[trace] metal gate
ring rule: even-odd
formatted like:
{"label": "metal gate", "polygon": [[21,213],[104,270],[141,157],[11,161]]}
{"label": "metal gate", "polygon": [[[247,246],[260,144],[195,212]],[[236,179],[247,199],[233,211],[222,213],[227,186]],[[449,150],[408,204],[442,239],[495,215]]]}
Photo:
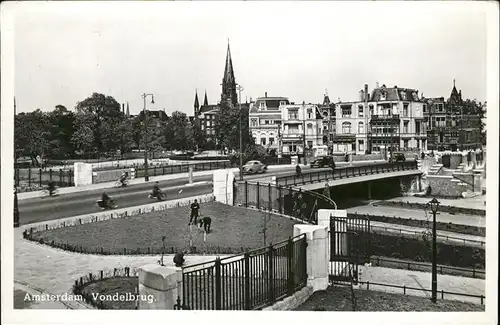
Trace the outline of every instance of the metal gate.
{"label": "metal gate", "polygon": [[353,282],[356,284],[358,280],[358,265],[363,264],[369,261],[370,233],[370,223],[369,218],[360,216],[350,217],[338,217],[330,216],[330,252],[329,279],[331,284],[340,283],[349,283]]}

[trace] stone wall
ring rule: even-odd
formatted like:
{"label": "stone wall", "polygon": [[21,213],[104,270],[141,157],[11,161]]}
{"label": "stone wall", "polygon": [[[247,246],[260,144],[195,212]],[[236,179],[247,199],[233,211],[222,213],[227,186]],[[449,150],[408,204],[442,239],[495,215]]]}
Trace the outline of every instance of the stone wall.
{"label": "stone wall", "polygon": [[452,181],[454,179],[453,176],[445,176],[431,175],[427,175],[427,184],[431,187],[431,191],[430,196],[446,197],[450,197],[457,198],[462,196],[462,192],[466,191],[465,187],[458,184],[458,182]]}

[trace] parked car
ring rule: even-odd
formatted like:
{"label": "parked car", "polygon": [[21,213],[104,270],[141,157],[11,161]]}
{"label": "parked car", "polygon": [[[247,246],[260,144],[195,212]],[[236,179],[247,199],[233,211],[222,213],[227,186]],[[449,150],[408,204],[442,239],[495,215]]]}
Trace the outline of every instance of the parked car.
{"label": "parked car", "polygon": [[327,156],[323,156],[325,157],[319,157],[310,162],[310,166],[311,168],[318,167],[318,168],[335,166],[335,163],[333,157]]}
{"label": "parked car", "polygon": [[399,152],[395,152],[391,155],[390,160],[390,162],[405,162],[406,160],[406,158],[404,154]]}
{"label": "parked car", "polygon": [[267,166],[261,162],[256,160],[251,160],[253,161],[248,161],[243,167],[243,172],[244,174],[248,174],[265,173],[266,169],[267,171]]}

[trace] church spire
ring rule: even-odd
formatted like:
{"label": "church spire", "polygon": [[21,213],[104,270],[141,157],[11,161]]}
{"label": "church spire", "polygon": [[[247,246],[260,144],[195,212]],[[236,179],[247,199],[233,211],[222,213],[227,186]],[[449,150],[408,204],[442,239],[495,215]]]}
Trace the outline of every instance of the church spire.
{"label": "church spire", "polygon": [[222,83],[222,92],[221,101],[227,100],[235,106],[237,104],[236,85],[233,67],[230,49],[229,40],[228,38],[228,44],[226,58],[225,69],[223,78]]}
{"label": "church spire", "polygon": [[205,90],[204,101],[203,105],[206,106],[208,106],[208,102],[206,88]]}
{"label": "church spire", "polygon": [[194,115],[196,116],[198,115],[199,107],[199,103],[197,93],[197,88],[195,91],[194,111]]}
{"label": "church spire", "polygon": [[129,103],[127,101],[126,115],[128,117],[130,117]]}

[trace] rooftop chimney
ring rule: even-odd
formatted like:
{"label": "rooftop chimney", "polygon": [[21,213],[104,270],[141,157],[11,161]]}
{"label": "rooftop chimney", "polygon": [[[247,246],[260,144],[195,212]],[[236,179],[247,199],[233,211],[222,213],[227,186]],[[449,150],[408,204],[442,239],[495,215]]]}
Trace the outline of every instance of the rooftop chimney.
{"label": "rooftop chimney", "polygon": [[376,82],[376,88],[379,88],[379,82]]}
{"label": "rooftop chimney", "polygon": [[267,92],[265,92],[265,96],[267,99]]}

